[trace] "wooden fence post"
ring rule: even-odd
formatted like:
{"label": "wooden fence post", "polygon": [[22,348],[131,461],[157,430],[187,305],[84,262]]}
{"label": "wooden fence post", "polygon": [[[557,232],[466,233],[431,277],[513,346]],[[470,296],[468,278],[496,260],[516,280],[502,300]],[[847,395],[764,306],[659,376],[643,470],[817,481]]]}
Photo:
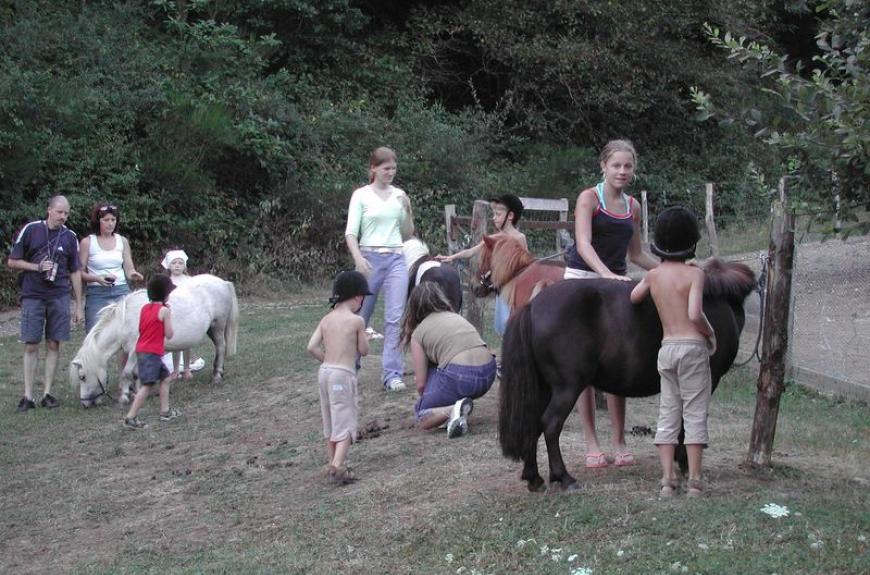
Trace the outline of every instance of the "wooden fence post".
{"label": "wooden fence post", "polygon": [[[469,273],[468,290],[467,292],[466,319],[476,327],[480,333],[483,329],[483,302],[479,300],[474,295],[472,291],[472,280],[479,274],[479,264],[477,258],[471,258],[468,267]],[[487,211],[489,207],[489,202],[481,200],[475,200],[472,211],[471,232],[471,245],[474,246],[478,244],[486,233],[487,225]]]}
{"label": "wooden fence post", "polygon": [[642,217],[642,242],[644,246],[649,246],[649,229],[648,206],[648,198],[646,190],[642,190],[641,193]]}
{"label": "wooden fence post", "polygon": [[718,257],[719,253],[718,239],[715,225],[713,205],[714,191],[714,185],[709,182],[706,186],[705,220],[708,236],[708,240],[710,248],[710,255],[713,257]]}
{"label": "wooden fence post", "polygon": [[770,466],[781,394],[784,390],[784,380],[786,375],[789,338],[789,321],[791,306],[791,289],[794,261],[794,216],[788,202],[786,180],[782,177],[779,184],[779,199],[773,203],[769,253],[769,274],[767,283],[762,336],[762,353],[757,384],[756,407],[752,426],[749,449],[745,463],[751,466]]}
{"label": "wooden fence post", "polygon": [[446,238],[447,242],[448,254],[452,254],[458,251],[458,243],[456,237],[456,231],[454,227],[453,219],[456,215],[456,204],[447,204],[444,209],[445,217]]}

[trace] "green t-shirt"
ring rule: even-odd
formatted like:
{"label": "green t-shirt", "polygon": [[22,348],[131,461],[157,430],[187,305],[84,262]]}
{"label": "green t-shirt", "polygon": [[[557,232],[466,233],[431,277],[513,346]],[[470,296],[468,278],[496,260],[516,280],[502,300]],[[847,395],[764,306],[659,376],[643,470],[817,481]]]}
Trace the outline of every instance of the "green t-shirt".
{"label": "green t-shirt", "polygon": [[345,235],[353,235],[357,237],[360,247],[390,247],[401,248],[403,244],[401,233],[401,224],[407,215],[401,203],[401,197],[406,195],[404,191],[390,185],[390,196],[385,200],[381,199],[372,187],[368,185],[355,190],[350,201]]}

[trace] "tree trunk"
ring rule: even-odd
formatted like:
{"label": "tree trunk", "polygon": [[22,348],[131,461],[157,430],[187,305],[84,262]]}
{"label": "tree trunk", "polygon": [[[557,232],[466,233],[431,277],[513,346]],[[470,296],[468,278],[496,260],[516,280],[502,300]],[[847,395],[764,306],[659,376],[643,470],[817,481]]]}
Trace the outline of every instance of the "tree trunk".
{"label": "tree trunk", "polygon": [[785,178],[781,178],[779,187],[780,197],[772,206],[772,216],[769,253],[769,271],[763,320],[761,364],[758,377],[756,406],[746,463],[750,465],[769,466],[771,462],[780,398],[783,391],[786,372],[789,332],[789,320],[791,309],[791,286],[794,262],[794,218],[788,203]]}

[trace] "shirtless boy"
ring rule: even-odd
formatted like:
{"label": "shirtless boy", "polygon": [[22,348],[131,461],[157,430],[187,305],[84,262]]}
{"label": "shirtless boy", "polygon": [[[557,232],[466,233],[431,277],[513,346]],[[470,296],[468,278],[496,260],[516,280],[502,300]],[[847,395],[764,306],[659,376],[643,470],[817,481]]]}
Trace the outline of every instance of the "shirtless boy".
{"label": "shirtless boy", "polygon": [[322,363],[318,375],[324,436],[327,441],[328,460],[327,473],[332,481],[339,485],[350,483],[356,480],[345,464],[350,445],[356,440],[358,422],[358,409],[357,380],[355,367],[357,355],[363,356],[369,353],[369,345],[363,318],[356,314],[362,306],[365,296],[371,295],[367,281],[363,275],[356,271],[343,271],[336,277],[330,302],[333,308],[320,322],[308,342],[307,349],[310,354]]}
{"label": "shirtless boy", "polygon": [[660,266],[650,270],[630,295],[632,303],[639,303],[650,293],[657,310],[663,327],[663,338],[658,357],[658,369],[661,376],[660,410],[655,440],[662,468],[661,495],[666,498],[675,494],[676,476],[674,470],[674,454],[680,430],[684,426],[689,468],[688,496],[701,496],[703,487],[701,477],[702,451],[708,443],[707,418],[711,389],[709,357],[715,349],[715,334],[702,310],[705,273],[699,268],[684,262],[694,257],[695,246],[699,238],[697,219],[691,211],[679,206],[664,210],[658,217],[651,251],[663,260]]}

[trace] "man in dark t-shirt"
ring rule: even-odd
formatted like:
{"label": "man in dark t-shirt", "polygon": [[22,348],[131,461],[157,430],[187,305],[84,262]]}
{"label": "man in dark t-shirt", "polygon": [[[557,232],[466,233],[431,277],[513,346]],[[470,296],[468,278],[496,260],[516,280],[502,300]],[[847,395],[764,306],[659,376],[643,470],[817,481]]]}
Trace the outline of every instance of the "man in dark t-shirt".
{"label": "man in dark t-shirt", "polygon": [[64,196],[54,196],[49,201],[46,219],[28,223],[16,234],[7,265],[10,269],[20,271],[21,299],[21,340],[24,344],[24,395],[16,408],[20,413],[35,408],[32,394],[37,365],[39,344],[44,335],[46,340],[45,389],[40,405],[46,408],[55,408],[60,402],[50,394],[59,355],[60,342],[70,338],[70,286],[72,286],[76,303],[73,321],[80,322],[83,314],[81,275],[78,254],[78,241],[76,235],[64,225],[69,215],[70,205]]}

